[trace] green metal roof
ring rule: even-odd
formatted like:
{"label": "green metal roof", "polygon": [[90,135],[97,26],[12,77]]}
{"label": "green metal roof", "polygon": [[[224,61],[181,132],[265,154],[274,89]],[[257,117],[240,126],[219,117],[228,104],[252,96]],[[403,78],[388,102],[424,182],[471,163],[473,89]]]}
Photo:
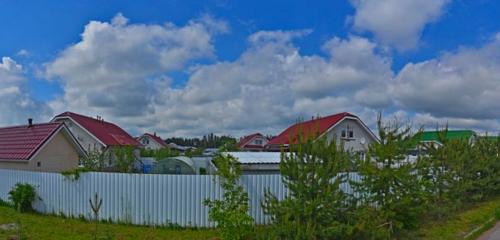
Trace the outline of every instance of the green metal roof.
{"label": "green metal roof", "polygon": [[[448,130],[445,137],[447,140],[464,139],[469,139],[477,134],[474,131],[470,130]],[[419,139],[419,141],[434,141],[439,142],[439,131],[425,131],[419,134],[420,136],[417,135]]]}

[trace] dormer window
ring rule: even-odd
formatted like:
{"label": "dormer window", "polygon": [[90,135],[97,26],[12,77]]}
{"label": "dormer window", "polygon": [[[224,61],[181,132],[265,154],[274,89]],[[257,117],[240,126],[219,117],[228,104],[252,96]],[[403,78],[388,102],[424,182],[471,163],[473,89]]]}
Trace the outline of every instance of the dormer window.
{"label": "dormer window", "polygon": [[352,127],[352,126],[349,125],[351,124],[347,124],[345,128],[341,130],[341,138],[346,139],[354,139],[354,131]]}

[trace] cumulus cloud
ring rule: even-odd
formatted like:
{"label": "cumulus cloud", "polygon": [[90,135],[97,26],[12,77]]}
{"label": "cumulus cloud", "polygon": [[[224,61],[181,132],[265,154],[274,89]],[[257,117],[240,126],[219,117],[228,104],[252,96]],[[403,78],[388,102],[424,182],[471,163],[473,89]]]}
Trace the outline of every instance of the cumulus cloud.
{"label": "cumulus cloud", "polygon": [[373,33],[377,40],[386,45],[393,46],[400,50],[407,50],[415,47],[426,24],[436,21],[442,14],[445,7],[452,0],[359,0],[351,0],[352,5],[356,8],[356,12],[352,19],[354,28],[360,31],[367,31]]}
{"label": "cumulus cloud", "polygon": [[409,63],[400,71],[395,80],[395,84],[391,86],[391,91],[399,105],[403,108],[421,113],[427,113],[439,118],[447,117],[461,119],[475,119],[492,120],[500,118],[499,106],[500,100],[500,64],[500,34],[482,47],[472,48],[462,48],[454,52],[445,53],[438,58],[416,63]]}
{"label": "cumulus cloud", "polygon": [[50,114],[50,109],[43,103],[33,100],[26,90],[26,79],[23,74],[22,66],[9,57],[2,57],[0,64],[0,113],[0,126],[26,124],[27,118],[35,118],[35,121],[43,121],[48,114]]}
{"label": "cumulus cloud", "polygon": [[153,109],[150,105],[152,98],[156,93],[153,83],[167,79],[165,73],[185,68],[189,63],[198,59],[209,58],[214,58],[214,48],[212,42],[215,34],[228,31],[228,27],[225,23],[207,16],[190,21],[184,26],[177,26],[171,23],[166,23],[162,25],[154,24],[130,24],[128,19],[119,13],[109,22],[92,21],[86,25],[80,41],[63,50],[54,61],[47,63],[45,73],[48,78],[55,79],[61,82],[64,88],[64,95],[50,104],[58,111],[69,109],[76,109],[83,113],[92,114],[97,113],[118,117],[129,117],[150,114]]}
{"label": "cumulus cloud", "polygon": [[[349,111],[373,118],[376,114],[375,107],[382,107],[391,103],[387,97],[387,83],[391,80],[390,59],[377,54],[374,43],[362,38],[352,37],[345,39],[335,38],[325,44],[323,48],[329,57],[302,55],[293,43],[292,39],[306,35],[307,31],[274,31],[257,32],[249,37],[249,47],[237,60],[230,62],[219,62],[198,67],[191,73],[185,88],[177,89],[165,88],[155,99],[155,116],[163,130],[178,135],[197,135],[209,132],[231,133],[237,135],[247,134],[249,130],[277,133],[300,116],[307,119],[318,114],[323,116],[337,112]],[[374,87],[374,92],[365,90]]]}

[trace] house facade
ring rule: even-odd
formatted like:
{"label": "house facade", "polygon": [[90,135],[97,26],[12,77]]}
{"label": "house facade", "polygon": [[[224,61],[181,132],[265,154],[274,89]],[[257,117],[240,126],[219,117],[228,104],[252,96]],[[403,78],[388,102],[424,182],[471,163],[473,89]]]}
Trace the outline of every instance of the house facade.
{"label": "house facade", "polygon": [[85,151],[74,136],[69,130],[64,123],[55,123],[33,124],[30,122],[28,125],[0,128],[0,168],[33,171],[56,172],[72,169],[78,167],[80,157],[86,155]]}
{"label": "house facade", "polygon": [[345,112],[337,114],[318,118],[292,125],[277,136],[269,141],[266,147],[267,150],[272,151],[279,151],[282,149],[287,150],[290,145],[297,144],[299,140],[299,136],[302,138],[311,138],[316,139],[324,136],[329,141],[335,141],[338,145],[342,144],[346,150],[363,154],[367,152],[370,144],[378,141],[378,139],[368,127],[362,122],[360,118],[352,114]]}
{"label": "house facade", "polygon": [[264,150],[265,146],[267,145],[268,141],[267,137],[259,133],[255,133],[250,135],[242,137],[238,143],[237,144],[238,149],[242,151],[260,151]]}
{"label": "house facade", "polygon": [[108,152],[110,157],[105,163],[107,169],[105,170],[114,171],[115,161],[116,159],[113,150],[119,147],[133,147],[135,157],[139,158],[140,153],[139,151],[140,143],[120,127],[112,123],[105,121],[101,117],[95,118],[71,112],[65,112],[53,118],[51,122],[56,123],[64,123],[87,153],[91,151]]}
{"label": "house facade", "polygon": [[160,138],[162,137],[157,136],[156,133],[152,134],[148,133],[146,133],[141,136],[137,138],[138,142],[142,145],[143,148],[151,150],[157,150],[168,147],[168,145]]}

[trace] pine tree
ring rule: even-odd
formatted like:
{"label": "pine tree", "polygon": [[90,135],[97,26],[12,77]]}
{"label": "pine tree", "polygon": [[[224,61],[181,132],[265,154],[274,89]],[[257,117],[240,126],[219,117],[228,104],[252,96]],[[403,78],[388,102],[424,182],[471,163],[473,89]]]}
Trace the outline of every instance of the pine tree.
{"label": "pine tree", "polygon": [[271,216],[273,224],[272,231],[276,238],[283,239],[341,239],[350,232],[350,226],[347,224],[348,220],[346,195],[340,188],[341,184],[346,182],[347,174],[340,174],[350,156],[342,147],[337,147],[335,141],[329,142],[324,137],[316,140],[310,139],[304,140],[299,136],[299,144],[290,146],[290,153],[282,152],[281,157],[280,170],[284,184],[289,191],[289,195],[282,200],[279,199],[270,192],[266,192],[263,204],[265,213]]}

